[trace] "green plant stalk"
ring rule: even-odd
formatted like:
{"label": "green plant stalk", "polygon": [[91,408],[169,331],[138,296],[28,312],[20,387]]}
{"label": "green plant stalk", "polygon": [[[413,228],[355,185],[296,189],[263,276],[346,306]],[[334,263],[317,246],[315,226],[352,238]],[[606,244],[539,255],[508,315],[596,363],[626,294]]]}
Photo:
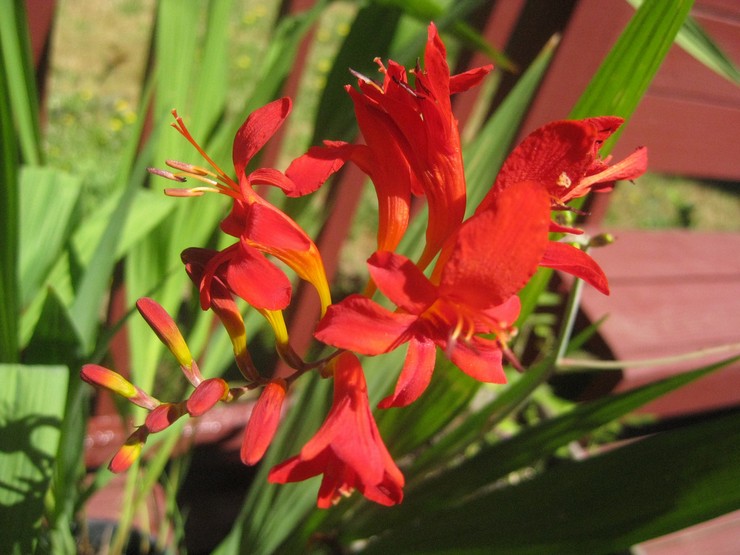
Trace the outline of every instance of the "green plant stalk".
{"label": "green plant stalk", "polygon": [[[6,70],[4,57],[0,51],[0,196],[0,288],[0,362],[14,363],[19,361],[18,342],[18,288],[17,277],[19,229],[18,165],[19,159],[10,103]],[[0,50],[4,46],[0,42]]]}
{"label": "green plant stalk", "polygon": [[27,164],[38,165],[43,163],[39,114],[39,104],[31,58],[30,40],[24,0],[2,0],[2,16],[0,20],[0,53],[4,59],[3,72],[7,79],[6,86],[8,87],[9,99],[13,117],[2,121],[15,121],[17,129],[22,158]]}

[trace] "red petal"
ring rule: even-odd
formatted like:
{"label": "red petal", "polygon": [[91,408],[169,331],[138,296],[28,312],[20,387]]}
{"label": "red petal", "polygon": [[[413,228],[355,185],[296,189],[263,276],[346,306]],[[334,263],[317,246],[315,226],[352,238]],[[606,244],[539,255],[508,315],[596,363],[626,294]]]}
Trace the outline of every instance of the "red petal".
{"label": "red petal", "polygon": [[604,294],[609,295],[608,281],[602,269],[598,265],[588,254],[573,246],[565,243],[557,242],[549,242],[545,255],[540,263],[540,265],[569,273],[577,277],[582,279]]}
{"label": "red petal", "polygon": [[295,189],[295,183],[284,174],[276,169],[270,168],[259,168],[249,174],[248,181],[252,186],[257,185],[268,185],[278,187],[289,196],[297,196],[288,194]]}
{"label": "red petal", "polygon": [[248,216],[241,235],[253,243],[260,246],[261,250],[269,251],[275,249],[298,251],[307,251],[313,243],[303,230],[291,219],[285,214],[270,204],[263,202],[258,202],[251,205],[248,211]]}
{"label": "red petal", "polygon": [[594,146],[597,135],[596,127],[588,122],[567,120],[553,122],[537,129],[524,139],[507,158],[502,167],[491,190],[476,209],[476,213],[488,208],[496,192],[524,180],[540,181],[552,195],[558,198],[568,190],[557,184],[563,173],[576,184],[591,166],[596,156]]}
{"label": "red petal", "polygon": [[274,101],[252,112],[237,132],[233,144],[232,157],[238,181],[244,176],[246,166],[252,158],[265,144],[271,138],[287,117],[291,109],[291,100],[286,97]]}
{"label": "red petal", "polygon": [[200,383],[189,397],[186,404],[187,412],[194,417],[201,416],[226,397],[229,391],[229,386],[222,378],[211,378]]}
{"label": "red petal", "polygon": [[276,432],[280,420],[282,405],[287,392],[287,382],[279,378],[268,383],[263,390],[253,410],[243,438],[240,454],[243,463],[250,466],[256,464],[263,456],[270,444]]}
{"label": "red petal", "polygon": [[436,352],[436,346],[434,342],[425,338],[414,338],[410,342],[403,368],[395,387],[393,394],[383,399],[377,406],[382,409],[407,406],[417,399],[425,390],[430,383],[435,364]]}
{"label": "red petal", "polygon": [[411,314],[420,314],[437,299],[438,295],[437,289],[412,261],[401,255],[384,251],[380,251],[373,254],[368,261],[368,265],[371,276],[381,292],[400,308]]}
{"label": "red petal", "polygon": [[548,244],[549,215],[550,199],[542,184],[530,181],[525,181],[508,188],[491,198],[489,210],[477,214],[462,225],[456,239],[452,252],[443,269],[440,285],[441,295],[459,299],[471,306],[481,309],[501,304],[521,289],[535,272]]}
{"label": "red petal", "polygon": [[421,89],[423,93],[431,93],[438,106],[437,110],[446,113],[451,112],[450,97],[450,71],[447,63],[446,48],[440,37],[434,24],[430,24],[428,28],[428,35],[424,58],[424,72],[417,75],[417,90]]}
{"label": "red petal", "polygon": [[280,310],[288,306],[291,296],[291,285],[284,273],[262,255],[259,251],[242,241],[239,249],[233,258],[227,263],[224,273],[224,281],[234,293],[256,308],[272,310]]}
{"label": "red petal", "polygon": [[553,233],[562,233],[569,234],[580,235],[585,232],[581,229],[570,227],[563,225],[561,225],[555,222],[551,222],[550,225],[549,231]]}
{"label": "red petal", "polygon": [[290,197],[299,197],[315,191],[333,174],[338,171],[351,156],[357,146],[342,142],[326,143],[324,147],[311,147],[307,153],[293,160],[285,173],[294,184],[293,190],[285,193]]}
{"label": "red petal", "polygon": [[352,295],[341,302],[330,306],[325,316],[319,323],[314,335],[318,340],[331,345],[367,355],[376,355],[390,351],[403,341],[409,327],[418,320],[414,315],[394,313],[360,295]]}
{"label": "red petal", "polygon": [[450,359],[458,368],[476,380],[487,383],[506,383],[506,378],[502,366],[502,354],[501,350],[496,342],[478,337],[473,337],[468,344],[461,341],[452,347]]}
{"label": "red petal", "polygon": [[480,84],[480,83],[489,72],[493,70],[493,65],[488,65],[472,69],[460,74],[455,75],[450,77],[450,94],[460,93],[468,90]]}

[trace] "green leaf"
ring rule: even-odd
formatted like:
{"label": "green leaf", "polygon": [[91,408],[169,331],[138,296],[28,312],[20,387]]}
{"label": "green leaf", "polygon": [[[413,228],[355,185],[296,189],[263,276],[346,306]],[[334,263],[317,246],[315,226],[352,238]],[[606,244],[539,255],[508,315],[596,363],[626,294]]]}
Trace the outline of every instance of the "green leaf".
{"label": "green leaf", "polygon": [[554,553],[587,554],[612,553],[627,549],[634,544],[690,526],[740,508],[740,414],[734,413],[674,431],[661,433],[584,461],[561,464],[530,480],[482,495],[458,506],[442,510],[432,519],[421,519],[407,526],[396,528],[369,545],[365,553],[386,553],[390,550],[403,553],[476,554],[499,552],[510,554],[545,554]]}
{"label": "green leaf", "polygon": [[473,212],[482,199],[489,191],[517,135],[518,130],[542,79],[551,61],[557,45],[555,40],[548,42],[518,81],[491,118],[486,123],[472,142],[463,149],[468,189],[468,216]]}
{"label": "green leaf", "polygon": [[[386,527],[395,528],[412,519],[423,517],[437,522],[439,513],[456,504],[514,471],[530,466],[570,442],[581,438],[592,431],[621,417],[649,402],[735,361],[740,357],[733,358],[688,373],[680,374],[635,390],[579,406],[562,415],[525,430],[510,439],[482,448],[476,454],[457,466],[417,485],[413,491],[409,491],[403,505],[379,514],[364,515],[360,521],[355,520],[352,524],[357,525],[364,520],[369,525],[361,531],[364,537],[379,532]],[[486,416],[493,412],[487,409],[481,412]]]}
{"label": "green leaf", "polygon": [[[707,67],[724,78],[734,83],[740,83],[740,72],[733,62],[702,28],[694,18],[688,17],[684,22],[676,38],[676,43],[688,53]],[[642,0],[627,0],[631,5],[637,8],[642,4]]]}
{"label": "green leaf", "polygon": [[0,362],[17,362],[19,340],[18,317],[19,308],[18,295],[18,280],[17,271],[19,240],[19,208],[18,189],[19,155],[14,126],[8,88],[8,78],[4,56],[0,55],[0,227],[0,281]]}
{"label": "green leaf", "polygon": [[12,118],[15,122],[23,160],[27,163],[37,165],[42,162],[41,137],[38,111],[39,105],[31,59],[30,42],[25,4],[22,0],[6,0],[3,4],[3,16],[0,20],[0,55],[3,59],[2,70],[5,76],[12,108]]}
{"label": "green leaf", "polygon": [[374,0],[374,3],[386,6],[393,6],[427,26],[430,21],[434,21],[440,29],[446,30],[470,47],[484,52],[494,63],[499,70],[516,71],[516,65],[502,52],[494,47],[473,27],[463,20],[474,10],[484,4],[484,0],[460,0],[444,4],[431,0]]}
{"label": "green leaf", "polygon": [[61,253],[76,223],[74,216],[81,190],[81,182],[79,178],[48,167],[24,167],[21,172],[20,189],[20,252],[19,271],[22,303],[25,307],[38,292]]}
{"label": "green leaf", "polygon": [[41,313],[31,338],[24,350],[23,362],[27,364],[46,364],[63,362],[71,367],[79,366],[80,362],[81,349],[80,338],[76,335],[74,326],[67,308],[59,297],[54,289],[50,288],[47,292],[42,308]]}
{"label": "green leaf", "polygon": [[327,82],[320,100],[315,120],[315,129],[311,144],[318,144],[325,139],[352,141],[356,132],[356,127],[353,104],[344,87],[348,83],[354,80],[349,72],[350,68],[372,78],[377,72],[377,66],[373,61],[374,57],[387,57],[400,15],[399,10],[374,4],[370,4],[360,9],[356,15],[349,32],[336,55],[331,69],[327,76]]}
{"label": "green leaf", "polygon": [[408,407],[385,410],[377,412],[376,417],[382,436],[394,455],[398,456],[409,452],[435,436],[442,430],[467,406],[482,384],[464,374],[444,356],[438,353],[433,379],[423,396]]}
{"label": "green leaf", "polygon": [[3,386],[0,390],[0,502],[0,519],[3,523],[0,532],[0,553],[26,554],[34,552],[40,538],[44,499],[51,479],[64,411],[65,392],[67,388],[68,370],[65,366],[34,366],[2,364],[0,368],[0,376]]}
{"label": "green leaf", "polygon": [[645,2],[637,11],[614,46],[610,51],[571,112],[569,118],[576,119],[607,114],[620,116],[628,120],[636,108],[665,58],[693,4],[693,0],[677,0],[673,2]]}
{"label": "green leaf", "polygon": [[[268,472],[275,464],[295,454],[319,427],[327,412],[331,393],[331,382],[312,375],[293,396],[293,402],[254,479],[255,487],[251,488],[241,512],[232,530],[215,551],[213,555],[225,555],[240,551],[255,555],[275,553],[279,546],[289,540],[297,541],[298,545],[305,545],[305,541],[297,540],[297,527],[315,507],[318,489],[317,479],[277,486],[267,483]],[[274,518],[277,513],[281,518]]]}

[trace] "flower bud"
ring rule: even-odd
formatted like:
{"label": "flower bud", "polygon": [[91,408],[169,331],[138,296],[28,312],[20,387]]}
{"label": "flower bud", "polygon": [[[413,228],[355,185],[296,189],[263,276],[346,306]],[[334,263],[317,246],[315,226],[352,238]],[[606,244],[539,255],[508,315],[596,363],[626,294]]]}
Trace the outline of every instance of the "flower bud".
{"label": "flower bud", "polygon": [[263,456],[270,444],[276,432],[280,419],[282,405],[287,392],[287,382],[281,377],[268,383],[263,390],[254,408],[244,435],[240,455],[243,463],[250,466],[256,464]]}
{"label": "flower bud", "polygon": [[150,433],[157,433],[167,428],[187,412],[183,403],[162,403],[148,414],[145,421],[145,425]]}
{"label": "flower bud", "polygon": [[223,379],[217,378],[212,378],[206,380],[199,384],[186,402],[187,412],[194,417],[200,416],[212,408],[218,402],[227,398],[229,393],[229,389],[228,385]]}
{"label": "flower bud", "polygon": [[131,383],[118,373],[101,366],[94,364],[87,364],[82,367],[81,374],[81,378],[92,385],[102,387],[125,398],[135,404],[146,409],[151,410],[159,405],[159,401],[154,398]]}
{"label": "flower bud", "polygon": [[116,453],[108,465],[109,470],[114,473],[119,473],[126,470],[140,457],[143,446],[149,433],[146,427],[140,427],[128,438],[124,444]]}

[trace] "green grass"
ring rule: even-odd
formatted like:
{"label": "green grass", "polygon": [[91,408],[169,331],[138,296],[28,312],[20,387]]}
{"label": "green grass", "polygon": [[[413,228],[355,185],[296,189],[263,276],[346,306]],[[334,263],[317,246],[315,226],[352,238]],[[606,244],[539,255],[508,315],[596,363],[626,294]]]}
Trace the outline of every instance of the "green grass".
{"label": "green grass", "polygon": [[612,196],[603,227],[646,229],[686,228],[701,231],[740,231],[740,183],[694,180],[678,176],[647,174],[637,180],[636,184],[622,183],[618,185]]}

